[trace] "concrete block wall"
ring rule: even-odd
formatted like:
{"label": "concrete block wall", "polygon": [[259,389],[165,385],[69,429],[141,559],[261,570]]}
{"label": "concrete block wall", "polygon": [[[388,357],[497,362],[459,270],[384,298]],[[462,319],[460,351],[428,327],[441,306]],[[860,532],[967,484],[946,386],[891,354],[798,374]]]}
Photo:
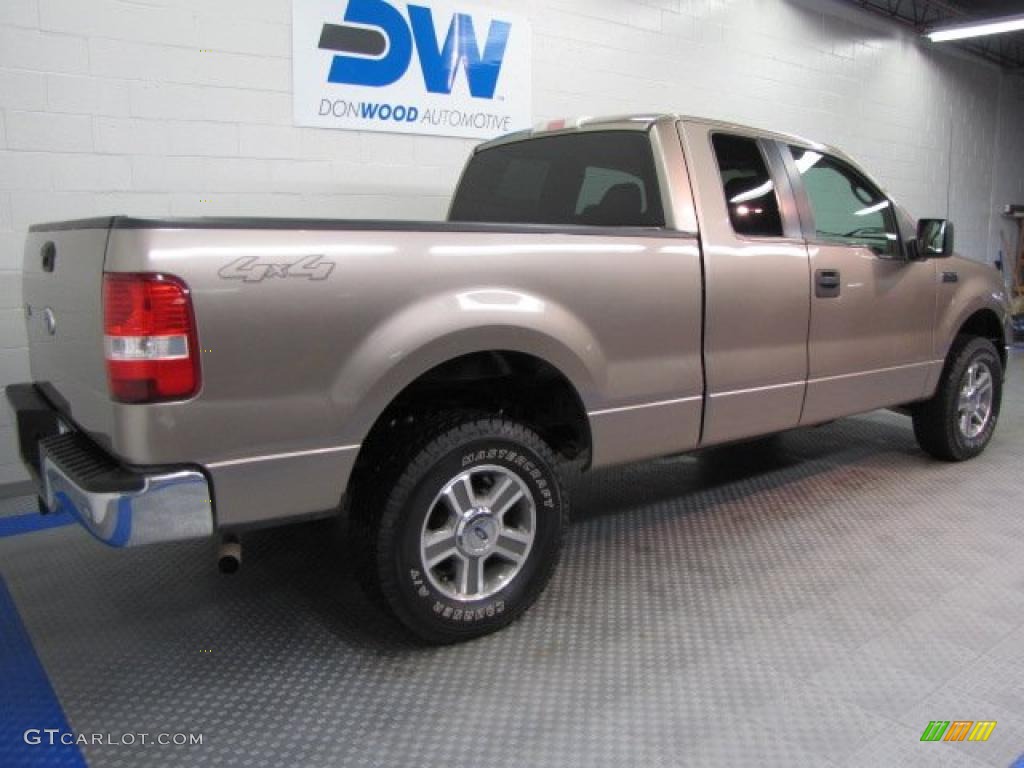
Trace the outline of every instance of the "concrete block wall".
{"label": "concrete block wall", "polygon": [[[291,124],[290,0],[4,0],[0,5],[0,385],[28,378],[19,271],[23,233],[32,222],[113,213],[141,215],[255,215],[440,218],[471,141],[295,128]],[[830,0],[466,0],[465,4],[512,10],[531,18],[534,32],[534,117],[665,110],[727,118],[800,134],[842,146],[859,158],[896,197],[918,215],[949,215],[957,222],[959,246],[967,255],[991,262],[1008,231],[994,211],[1005,202],[1024,202],[1024,88],[992,67],[922,42],[886,21]],[[21,480],[7,403],[0,398],[0,484]]]}

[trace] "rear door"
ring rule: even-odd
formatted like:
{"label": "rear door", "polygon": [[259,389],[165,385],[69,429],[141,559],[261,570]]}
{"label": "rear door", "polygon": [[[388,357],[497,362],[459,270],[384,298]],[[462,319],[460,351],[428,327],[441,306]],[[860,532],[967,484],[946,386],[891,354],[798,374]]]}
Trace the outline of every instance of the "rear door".
{"label": "rear door", "polygon": [[808,254],[800,227],[799,215],[783,162],[775,143],[739,129],[686,121],[680,124],[696,198],[705,268],[705,329],[704,348],[706,391],[702,444],[712,444],[790,428],[799,423],[807,374],[807,344],[810,290]]}
{"label": "rear door", "polygon": [[934,261],[907,261],[903,255],[895,206],[871,180],[844,160],[810,148],[778,144],[795,183],[806,231],[812,274],[808,389],[801,423],[812,424],[842,416],[915,400],[922,396],[931,361],[933,322],[936,298]]}

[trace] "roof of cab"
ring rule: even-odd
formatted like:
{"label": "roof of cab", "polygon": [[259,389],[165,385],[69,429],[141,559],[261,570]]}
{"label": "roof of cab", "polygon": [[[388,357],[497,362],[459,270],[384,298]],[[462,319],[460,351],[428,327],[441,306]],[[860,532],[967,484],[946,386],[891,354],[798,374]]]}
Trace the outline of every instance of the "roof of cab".
{"label": "roof of cab", "polygon": [[646,131],[659,122],[671,122],[684,121],[708,124],[727,130],[739,130],[789,142],[848,158],[841,150],[797,135],[716,119],[672,113],[634,114],[591,117],[564,118],[545,121],[529,129],[507,134],[480,144],[475,148],[476,152],[501,145],[544,136],[589,131],[628,130]]}

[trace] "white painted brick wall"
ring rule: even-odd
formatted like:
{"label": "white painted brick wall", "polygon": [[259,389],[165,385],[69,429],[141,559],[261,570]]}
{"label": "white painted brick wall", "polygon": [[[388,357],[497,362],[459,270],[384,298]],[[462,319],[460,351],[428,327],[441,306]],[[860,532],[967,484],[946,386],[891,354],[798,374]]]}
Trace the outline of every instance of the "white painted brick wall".
{"label": "white painted brick wall", "polygon": [[[471,142],[465,140],[325,131],[291,127],[290,0],[1,0],[0,5],[0,385],[28,378],[18,270],[24,230],[35,221],[114,213],[145,215],[262,214],[321,216],[440,218]],[[966,254],[990,262],[1001,247],[1012,246],[1013,230],[994,213],[1005,202],[1024,202],[1024,83],[985,65],[919,42],[885,21],[830,0],[464,0],[529,15],[534,25],[534,112],[537,120],[566,115],[669,110],[719,117],[790,131],[842,146],[859,158],[893,194],[919,216],[948,214],[958,223],[958,244]],[[0,484],[24,478],[15,459],[9,409],[0,397]]]}

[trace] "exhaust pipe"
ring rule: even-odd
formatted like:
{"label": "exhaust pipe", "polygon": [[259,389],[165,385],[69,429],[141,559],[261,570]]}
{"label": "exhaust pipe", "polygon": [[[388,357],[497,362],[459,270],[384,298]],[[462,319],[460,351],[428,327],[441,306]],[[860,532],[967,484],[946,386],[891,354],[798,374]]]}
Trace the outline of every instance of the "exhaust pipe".
{"label": "exhaust pipe", "polygon": [[235,574],[239,569],[242,558],[242,551],[240,541],[236,535],[227,534],[223,536],[220,546],[218,558],[218,568],[221,574]]}

